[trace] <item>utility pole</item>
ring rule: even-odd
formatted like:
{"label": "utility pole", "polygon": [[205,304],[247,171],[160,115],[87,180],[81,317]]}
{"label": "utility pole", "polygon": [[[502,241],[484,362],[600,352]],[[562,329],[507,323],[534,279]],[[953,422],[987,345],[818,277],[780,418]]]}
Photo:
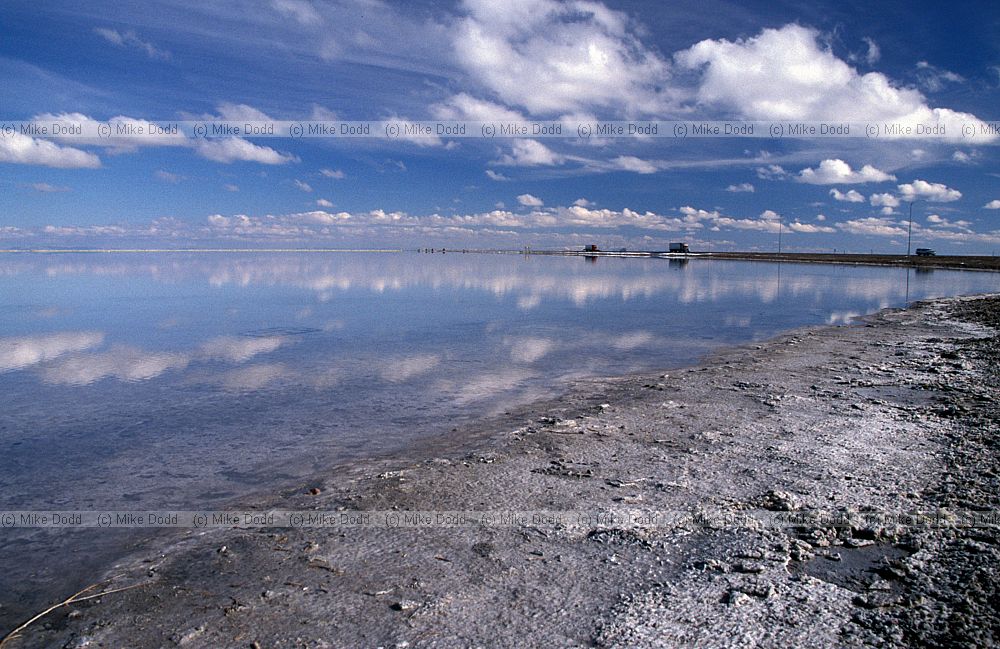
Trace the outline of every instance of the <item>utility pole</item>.
{"label": "utility pole", "polygon": [[778,221],[779,219],[778,248],[778,254],[781,254],[782,232],[782,218],[779,214]]}

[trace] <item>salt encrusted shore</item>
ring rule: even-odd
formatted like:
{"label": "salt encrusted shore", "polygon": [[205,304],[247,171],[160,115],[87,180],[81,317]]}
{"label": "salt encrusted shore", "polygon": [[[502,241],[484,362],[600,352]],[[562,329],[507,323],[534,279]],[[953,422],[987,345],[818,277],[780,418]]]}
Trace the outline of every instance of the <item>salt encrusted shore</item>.
{"label": "salt encrusted shore", "polygon": [[[199,532],[120,562],[108,587],[141,586],[64,608],[31,625],[10,647],[660,647],[985,647],[1000,643],[1000,533],[996,526],[859,524],[852,527],[752,525],[695,517],[670,525],[547,525],[314,529],[219,529]],[[1000,297],[943,299],[868,316],[860,324],[791,332],[767,342],[727,349],[698,366],[661,375],[589,381],[566,396],[437,440],[405,457],[353,463],[282,493],[262,496],[245,507],[315,510],[580,511],[646,510],[743,514],[783,511],[809,518],[824,514],[997,511],[1000,498],[1000,370]]]}

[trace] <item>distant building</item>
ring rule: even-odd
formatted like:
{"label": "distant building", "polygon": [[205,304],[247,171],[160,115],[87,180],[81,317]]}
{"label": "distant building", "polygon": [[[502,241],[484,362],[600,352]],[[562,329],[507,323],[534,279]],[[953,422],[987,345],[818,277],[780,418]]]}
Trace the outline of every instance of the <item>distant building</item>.
{"label": "distant building", "polygon": [[689,253],[690,251],[688,244],[681,242],[671,242],[669,245],[669,252],[674,253]]}

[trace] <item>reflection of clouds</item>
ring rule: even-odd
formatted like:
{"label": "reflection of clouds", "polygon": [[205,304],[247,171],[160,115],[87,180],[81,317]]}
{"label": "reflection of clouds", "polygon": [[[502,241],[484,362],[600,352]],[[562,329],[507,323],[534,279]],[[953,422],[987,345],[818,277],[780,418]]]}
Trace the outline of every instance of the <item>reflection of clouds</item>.
{"label": "reflection of clouds", "polygon": [[[65,356],[65,352],[87,349],[100,343],[104,339],[102,334],[89,334],[96,337],[91,344],[63,349],[64,357],[42,367],[40,371],[44,381],[54,384],[87,385],[105,378],[113,378],[132,382],[152,379],[170,370],[181,370],[189,366],[192,362],[218,360],[234,363],[243,363],[258,355],[276,350],[288,341],[286,337],[272,336],[255,338],[223,337],[214,338],[204,343],[193,352],[151,351],[119,344],[104,352],[83,352]],[[84,336],[79,342],[88,342]]]}
{"label": "reflection of clouds", "polygon": [[255,337],[236,337],[225,336],[211,339],[199,347],[202,357],[220,359],[236,363],[244,362],[259,354],[274,351],[287,342],[285,337],[277,336]]}
{"label": "reflection of clouds", "polygon": [[441,357],[434,354],[420,354],[393,359],[383,362],[379,374],[385,380],[391,382],[402,382],[428,372],[441,363]]}
{"label": "reflection of clouds", "polygon": [[0,338],[0,372],[23,368],[57,358],[65,354],[89,349],[100,345],[104,339],[104,334],[99,332],[67,332],[65,333],[43,334],[19,337]]}
{"label": "reflection of clouds", "polygon": [[[776,264],[766,264],[755,262],[736,267],[748,271],[742,276],[730,272],[700,273],[695,265],[693,273],[685,273],[685,278],[675,286],[679,302],[686,304],[716,302],[736,297],[745,298],[755,298],[763,304],[771,304],[788,297],[857,298],[887,305],[905,295],[905,285],[891,272],[895,269],[852,269],[857,275],[853,277],[835,272],[827,273],[813,269],[809,272],[803,272],[802,265],[783,264],[780,273]],[[969,287],[977,286],[975,278],[967,278]],[[709,265],[719,263],[713,260]],[[956,280],[961,276],[953,275]]]}
{"label": "reflection of clouds", "polygon": [[[717,261],[692,261],[683,273],[670,272],[665,260],[601,260],[592,266],[577,258],[464,255],[275,253],[189,254],[85,255],[66,254],[58,259],[39,256],[0,261],[0,276],[16,281],[25,273],[44,288],[75,274],[110,278],[147,276],[160,283],[208,285],[242,293],[242,287],[286,289],[298,290],[296,307],[288,313],[328,332],[346,328],[335,309],[303,304],[302,296],[318,300],[343,300],[342,310],[352,309],[359,297],[382,308],[380,295],[407,290],[403,298],[436,299],[437,292],[467,295],[478,291],[477,301],[490,303],[492,295],[506,311],[540,309],[554,302],[564,310],[552,312],[565,323],[566,305],[589,306],[603,300],[594,322],[601,323],[606,305],[638,298],[655,300],[669,313],[688,304],[721,304],[717,319],[712,308],[690,309],[691,314],[707,314],[706,326],[749,327],[757,323],[744,315],[729,315],[727,302],[740,304],[739,313],[755,312],[753,304],[768,304],[758,319],[763,323],[787,305],[814,304],[814,314],[825,305],[856,310],[830,314],[830,324],[847,323],[857,314],[902,301],[905,289],[904,276],[894,269],[833,267]],[[222,336],[179,351],[148,351],[123,345],[97,350],[105,341],[101,333],[78,332],[0,339],[0,371],[36,366],[47,382],[82,385],[110,376],[127,382],[147,379],[198,364],[245,364],[298,340],[289,334],[254,337]],[[650,329],[613,333],[581,330],[585,322],[571,323],[572,336],[553,334],[503,320],[486,325],[490,356],[484,364],[503,371],[483,376],[474,373],[465,384],[454,378],[453,392],[470,404],[480,393],[522,389],[528,368],[504,369],[503,365],[557,366],[605,359],[624,362],[646,350],[677,347],[690,316],[672,316],[659,324],[643,321],[625,325]],[[454,358],[454,346],[415,348],[426,353],[373,360],[361,367],[323,368],[319,373],[294,378],[297,385],[318,388],[351,384],[356,378],[378,376],[390,388],[419,377],[432,384],[441,374],[442,358]],[[263,364],[237,368],[203,367],[203,383],[233,390],[249,390],[291,377],[292,364]],[[941,272],[921,283],[923,294],[988,291],[989,275]],[[390,309],[398,302],[392,296],[385,301]],[[550,322],[549,313],[539,314],[543,322]],[[341,351],[334,362],[347,361]],[[165,319],[160,327],[177,324]]]}
{"label": "reflection of clouds", "polygon": [[[584,266],[578,258],[532,258],[528,261],[513,255],[419,255],[412,253],[375,254],[251,253],[192,255],[181,253],[146,255],[129,258],[112,255],[86,258],[0,260],[0,276],[34,273],[53,277],[82,274],[110,277],[144,274],[160,282],[203,281],[215,287],[292,287],[311,292],[318,301],[331,301],[341,292],[367,290],[376,294],[418,288],[483,291],[501,298],[510,296],[520,310],[533,310],[547,300],[566,300],[581,307],[598,300],[662,297],[684,303],[713,302],[737,296],[769,304],[786,297],[810,296],[863,298],[875,304],[901,300],[906,288],[892,269],[831,267],[822,269],[798,264],[774,264],[717,260],[691,262],[684,273],[667,273],[664,259],[601,260],[599,264]],[[944,272],[934,278],[949,294],[984,290],[982,277]]]}
{"label": "reflection of clouds", "polygon": [[460,382],[445,380],[438,382],[436,391],[451,394],[454,402],[459,405],[466,405],[482,400],[495,398],[499,395],[525,387],[526,383],[537,376],[537,373],[525,370],[511,368],[486,373],[478,376],[466,377]]}
{"label": "reflection of clouds", "polygon": [[[422,287],[480,290],[500,297],[514,295],[525,310],[538,306],[543,299],[557,297],[582,306],[594,300],[615,297],[627,299],[675,290],[678,279],[664,275],[662,261],[629,260],[634,264],[606,268],[597,273],[574,266],[575,259],[560,259],[551,265],[524,264],[520,258],[506,255],[466,255],[438,256],[402,254],[357,255],[275,254],[252,255],[230,254],[185,256],[181,255],[150,255],[130,261],[125,259],[96,259],[47,265],[39,262],[36,271],[53,277],[81,274],[100,276],[146,275],[165,283],[201,278],[213,287],[292,286],[313,292],[320,301],[329,301],[338,292],[361,289],[379,293]],[[21,264],[9,270],[16,274],[30,271],[31,267]],[[637,276],[635,268],[643,269]]]}
{"label": "reflection of clouds", "polygon": [[517,300],[518,307],[526,311],[538,306],[544,298],[557,298],[569,300],[578,306],[584,306],[593,301],[612,298],[627,300],[637,297],[648,297],[669,291],[677,284],[676,279],[655,272],[636,275],[628,270],[595,275],[576,275],[564,269],[553,267],[548,275],[538,269],[514,267],[510,275],[493,277],[465,277],[462,286],[489,292],[499,297],[521,293]]}
{"label": "reflection of clouds", "polygon": [[259,362],[228,369],[201,368],[197,370],[193,369],[182,379],[182,384],[204,388],[213,388],[227,392],[250,392],[269,387],[292,387],[299,389],[325,390],[337,387],[347,379],[356,378],[363,375],[361,371],[345,372],[344,368],[327,366],[312,367],[307,372],[297,365],[280,362]]}
{"label": "reflection of clouds", "polygon": [[655,339],[652,333],[645,331],[638,331],[614,337],[611,342],[612,347],[619,350],[628,351],[641,347],[650,345]]}
{"label": "reflection of clouds", "polygon": [[117,346],[105,352],[77,354],[56,362],[41,369],[42,379],[49,383],[79,385],[86,385],[107,377],[113,377],[125,381],[139,381],[151,379],[171,369],[182,369],[190,363],[190,356],[186,354],[166,352],[150,352],[127,346]]}
{"label": "reflection of clouds", "polygon": [[[349,278],[332,276],[327,275],[310,278],[303,286],[321,294],[325,294],[334,290],[347,291],[352,287],[352,282]],[[222,285],[222,282],[217,282],[216,285]]]}
{"label": "reflection of clouds", "polygon": [[515,362],[531,364],[542,358],[551,351],[555,346],[554,341],[548,339],[535,337],[513,338],[509,337],[504,339],[504,343],[510,347],[510,356]]}
{"label": "reflection of clouds", "polygon": [[258,390],[278,381],[289,378],[294,374],[282,364],[278,363],[272,364],[257,364],[226,371],[215,377],[215,382],[224,389],[232,391],[247,391]]}
{"label": "reflection of clouds", "polygon": [[519,309],[527,311],[535,308],[541,304],[541,295],[533,294],[531,295],[523,296],[518,298],[517,305]]}

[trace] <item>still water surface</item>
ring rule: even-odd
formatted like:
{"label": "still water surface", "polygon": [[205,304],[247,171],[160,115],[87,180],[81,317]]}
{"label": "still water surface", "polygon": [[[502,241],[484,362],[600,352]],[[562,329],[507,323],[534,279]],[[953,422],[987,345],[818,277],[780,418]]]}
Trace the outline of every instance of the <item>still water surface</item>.
{"label": "still water surface", "polygon": [[[512,405],[556,393],[577,378],[653,370],[691,363],[720,345],[766,338],[781,330],[808,324],[845,324],[855,316],[920,298],[998,290],[997,274],[945,271],[917,274],[894,268],[694,260],[684,265],[666,260],[497,255],[334,253],[17,255],[0,259],[0,479],[0,508],[166,507],[199,504],[240,494],[247,482],[314,470],[317,461],[403,446],[417,436],[449,429],[454,418],[499,413]],[[46,483],[45,491],[22,489],[19,484]]]}
{"label": "still water surface", "polygon": [[[269,483],[316,473],[330,462],[403,448],[419,438],[447,431],[465,419],[500,413],[514,405],[560,393],[575,379],[656,370],[689,364],[722,345],[766,338],[784,329],[812,324],[845,324],[858,315],[928,297],[1000,291],[1000,275],[942,270],[922,273],[895,268],[694,260],[685,264],[668,260],[462,254],[292,253],[22,254],[0,256],[0,510],[211,508]],[[14,561],[23,573],[27,540],[0,531],[0,573]],[[41,571],[54,571],[59,559],[50,557]]]}

